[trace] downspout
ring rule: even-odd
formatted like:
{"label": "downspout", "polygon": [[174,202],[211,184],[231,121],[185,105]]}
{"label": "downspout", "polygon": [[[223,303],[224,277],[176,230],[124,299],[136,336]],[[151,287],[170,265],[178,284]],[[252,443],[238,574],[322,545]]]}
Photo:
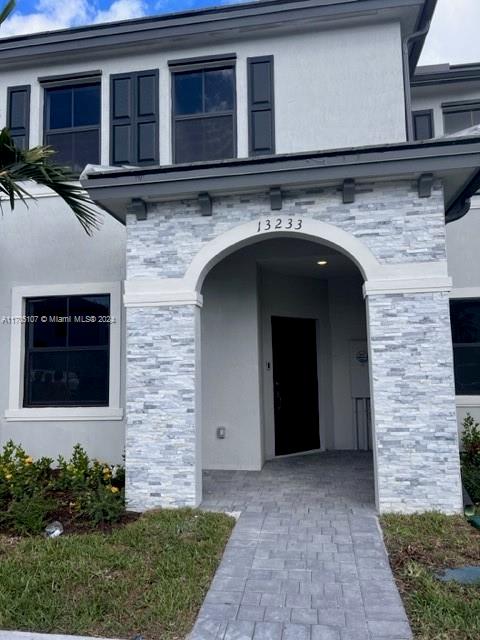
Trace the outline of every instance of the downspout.
{"label": "downspout", "polygon": [[429,21],[423,29],[412,34],[404,39],[402,47],[403,47],[404,88],[405,98],[405,114],[406,124],[407,142],[414,141],[414,134],[412,116],[411,85],[411,79],[409,59],[410,53],[410,47],[412,43],[427,35],[430,28],[430,23]]}

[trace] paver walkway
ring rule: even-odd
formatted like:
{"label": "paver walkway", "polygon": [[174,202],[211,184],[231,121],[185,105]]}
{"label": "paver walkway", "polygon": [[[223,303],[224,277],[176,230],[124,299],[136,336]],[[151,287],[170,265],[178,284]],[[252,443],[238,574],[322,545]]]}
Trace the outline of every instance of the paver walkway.
{"label": "paver walkway", "polygon": [[242,511],[190,637],[194,640],[409,640],[412,635],[388,562],[373,504],[373,472],[371,455],[362,453],[328,453],[280,459],[267,463],[261,472],[205,472],[203,508],[218,511]]}

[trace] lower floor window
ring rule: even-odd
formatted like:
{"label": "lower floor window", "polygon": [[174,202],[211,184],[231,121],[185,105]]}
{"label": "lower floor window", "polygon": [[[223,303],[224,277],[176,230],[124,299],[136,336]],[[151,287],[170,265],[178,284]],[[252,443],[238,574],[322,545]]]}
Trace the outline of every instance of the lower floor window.
{"label": "lower floor window", "polygon": [[24,407],[99,406],[109,406],[110,294],[93,295],[51,296],[25,299],[25,314],[27,318],[25,337],[24,395]]}
{"label": "lower floor window", "polygon": [[454,353],[456,395],[480,395],[480,299],[459,299],[451,301],[451,312],[452,334]]}

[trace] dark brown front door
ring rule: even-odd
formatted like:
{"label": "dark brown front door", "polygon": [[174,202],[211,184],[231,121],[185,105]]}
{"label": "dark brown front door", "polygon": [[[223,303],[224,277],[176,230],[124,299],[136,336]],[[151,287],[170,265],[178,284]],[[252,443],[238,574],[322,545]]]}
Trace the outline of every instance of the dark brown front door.
{"label": "dark brown front door", "polygon": [[312,319],[303,319],[272,316],[273,375],[275,434],[275,455],[284,455],[320,448],[319,427],[317,361],[316,328],[316,321]]}

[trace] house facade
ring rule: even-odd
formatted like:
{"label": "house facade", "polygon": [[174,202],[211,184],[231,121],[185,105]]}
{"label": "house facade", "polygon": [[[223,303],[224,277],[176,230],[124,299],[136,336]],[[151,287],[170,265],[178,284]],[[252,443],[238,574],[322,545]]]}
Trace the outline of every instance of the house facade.
{"label": "house facade", "polygon": [[36,455],[66,455],[78,441],[95,457],[126,464],[128,506],[141,510],[157,506],[198,505],[202,497],[202,469],[260,470],[267,459],[316,451],[373,450],[377,507],[381,511],[413,512],[434,509],[453,514],[462,508],[457,431],[466,412],[480,416],[480,267],[477,255],[480,140],[475,134],[480,112],[480,73],[477,65],[422,67],[416,66],[436,3],[429,0],[304,0],[260,2],[0,40],[0,118],[21,145],[51,144],[80,177],[81,183],[104,212],[102,228],[88,238],[64,204],[47,191],[31,187],[36,199],[11,211],[3,204],[0,291],[1,333],[0,441],[12,438]]}

